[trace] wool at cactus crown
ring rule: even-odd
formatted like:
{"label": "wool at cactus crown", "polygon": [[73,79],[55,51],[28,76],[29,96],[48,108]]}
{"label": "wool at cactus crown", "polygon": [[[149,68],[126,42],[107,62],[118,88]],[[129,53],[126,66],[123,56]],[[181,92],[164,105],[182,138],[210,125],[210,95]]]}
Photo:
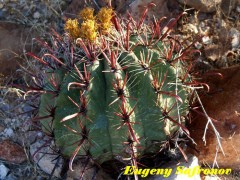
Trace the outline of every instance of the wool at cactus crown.
{"label": "wool at cactus crown", "polygon": [[153,175],[160,175],[164,177],[164,178],[168,178],[173,173],[177,175],[184,175],[188,177],[193,177],[193,176],[201,174],[206,175],[230,175],[232,171],[232,169],[228,168],[201,168],[200,166],[190,167],[188,168],[184,166],[177,166],[176,170],[172,168],[151,168],[153,169],[147,168],[137,168],[134,166],[126,166],[125,170],[123,174],[126,175],[138,175],[141,177],[147,177]]}

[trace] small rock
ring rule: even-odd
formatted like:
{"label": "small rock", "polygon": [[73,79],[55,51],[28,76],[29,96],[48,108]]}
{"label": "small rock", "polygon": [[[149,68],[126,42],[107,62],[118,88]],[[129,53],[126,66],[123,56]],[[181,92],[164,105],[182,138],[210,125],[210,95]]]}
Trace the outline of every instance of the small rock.
{"label": "small rock", "polygon": [[177,0],[181,3],[185,5],[187,5],[196,9],[197,10],[201,11],[202,12],[208,12],[208,13],[216,11],[216,8],[220,5],[222,0]]}
{"label": "small rock", "polygon": [[2,105],[1,109],[6,112],[7,111],[11,110],[10,109],[10,105],[5,103],[2,103]]}
{"label": "small rock", "polygon": [[24,113],[29,112],[31,112],[34,108],[32,106],[28,105],[24,105],[23,108]]}
{"label": "small rock", "polygon": [[240,12],[240,6],[236,6],[238,7],[236,9],[239,14]]}
{"label": "small rock", "polygon": [[25,161],[26,160],[26,156],[24,151],[22,147],[20,145],[16,144],[9,140],[5,140],[1,142],[0,143],[0,159],[6,160],[7,161],[13,163],[19,164]]}
{"label": "small rock", "polygon": [[203,45],[201,43],[197,42],[193,45],[198,49],[201,49]]}
{"label": "small rock", "polygon": [[212,39],[208,36],[204,36],[202,39],[203,44],[207,45],[212,43]]}
{"label": "small rock", "polygon": [[231,28],[230,31],[230,35],[232,39],[231,43],[232,47],[233,49],[234,47],[234,49],[239,47],[240,41],[240,33],[237,29],[233,28]]}
{"label": "small rock", "polygon": [[4,136],[7,137],[12,137],[14,134],[14,132],[12,128],[6,128],[3,133]]}
{"label": "small rock", "polygon": [[0,178],[1,180],[6,178],[7,174],[8,174],[9,170],[5,165],[1,164],[0,165]]}
{"label": "small rock", "polygon": [[[35,143],[30,146],[30,152],[32,156],[35,155],[34,158],[34,160],[43,171],[49,174],[51,174],[56,164],[56,168],[54,171],[53,175],[56,177],[60,177],[60,173],[62,168],[63,163],[63,159],[57,153],[53,151],[53,149],[48,146],[41,147],[45,144],[45,141],[39,140],[41,141],[39,141]],[[39,151],[38,153],[35,152]],[[39,150],[40,148],[40,151]]]}
{"label": "small rock", "polygon": [[2,3],[0,3],[0,8],[1,10],[4,6],[4,4]]}
{"label": "small rock", "polygon": [[34,13],[33,16],[35,19],[39,19],[41,15],[40,14],[38,11]]}

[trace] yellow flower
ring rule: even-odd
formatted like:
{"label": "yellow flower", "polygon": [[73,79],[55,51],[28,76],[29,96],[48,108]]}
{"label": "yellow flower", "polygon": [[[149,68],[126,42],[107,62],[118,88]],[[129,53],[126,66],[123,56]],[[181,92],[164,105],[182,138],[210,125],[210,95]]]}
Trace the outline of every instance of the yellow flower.
{"label": "yellow flower", "polygon": [[111,22],[107,22],[105,23],[101,23],[100,28],[101,26],[101,30],[105,33],[105,32],[109,32],[110,28],[111,28],[112,24]]}
{"label": "yellow flower", "polygon": [[86,39],[92,42],[97,38],[99,30],[103,33],[109,32],[112,26],[111,19],[113,15],[113,9],[111,8],[105,8],[107,7],[101,8],[96,17],[94,15],[94,9],[92,8],[87,7],[82,10],[79,14],[79,15],[83,21],[80,27],[77,19],[68,19],[64,27],[65,31],[69,33],[72,38],[76,39],[79,37]]}
{"label": "yellow flower", "polygon": [[95,40],[97,37],[97,28],[98,30],[97,24],[95,20],[88,20],[84,21],[81,25],[80,32],[81,30],[81,37],[84,38],[85,38],[91,41],[91,42]]}
{"label": "yellow flower", "polygon": [[82,21],[90,20],[94,20],[95,19],[94,14],[94,9],[89,7],[85,8],[79,13],[79,16],[84,20]]}
{"label": "yellow flower", "polygon": [[101,29],[103,32],[107,32],[109,31],[112,24],[111,21],[111,19],[113,15],[113,10],[112,8],[108,8],[104,7],[105,8],[100,8],[102,9],[98,12],[97,17],[97,18],[100,23],[99,25]]}
{"label": "yellow flower", "polygon": [[70,34],[70,36],[74,38],[75,39],[79,37],[80,33],[79,24],[77,19],[68,19],[65,24],[64,29],[66,32]]}
{"label": "yellow flower", "polygon": [[98,20],[101,22],[110,22],[111,18],[112,18],[113,10],[112,8],[108,8],[104,7],[105,8],[101,8],[97,15]]}

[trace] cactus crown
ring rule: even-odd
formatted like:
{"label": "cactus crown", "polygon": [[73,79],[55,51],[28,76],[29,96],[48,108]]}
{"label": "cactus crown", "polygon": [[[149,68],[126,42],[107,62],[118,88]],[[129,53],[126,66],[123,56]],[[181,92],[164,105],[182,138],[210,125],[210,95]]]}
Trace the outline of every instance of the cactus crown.
{"label": "cactus crown", "polygon": [[88,40],[92,42],[100,35],[98,34],[104,34],[110,31],[112,24],[111,20],[113,15],[113,11],[112,8],[107,8],[105,7],[100,9],[100,10],[96,16],[94,16],[94,9],[88,7],[84,9],[79,13],[80,19],[84,20],[79,28],[78,19],[68,19],[65,25],[65,31],[69,33],[70,36],[74,39],[76,39],[80,37],[86,40]]}
{"label": "cactus crown", "polygon": [[61,36],[53,32],[53,45],[45,45],[47,51],[41,59],[30,53],[28,54],[46,66],[46,78],[38,91],[45,92],[41,96],[39,113],[35,120],[40,120],[43,130],[54,134],[54,139],[62,154],[70,158],[70,169],[72,169],[72,162],[77,155],[88,156],[99,164],[114,159],[137,166],[137,162],[143,155],[157,153],[162,149],[163,142],[178,131],[184,132],[189,137],[189,133],[185,126],[185,119],[189,110],[189,98],[191,91],[186,87],[191,85],[192,79],[189,73],[189,67],[192,51],[191,46],[184,46],[178,38],[169,34],[171,30],[183,13],[170,21],[162,31],[161,24],[164,18],[158,20],[154,20],[152,24],[144,24],[147,9],[155,4],[150,4],[147,8],[139,22],[134,21],[131,16],[126,20],[121,20],[114,14],[111,8],[102,8],[95,17],[92,8],[84,9],[80,14],[83,21],[79,28],[78,20],[68,20],[65,26],[66,34]]}

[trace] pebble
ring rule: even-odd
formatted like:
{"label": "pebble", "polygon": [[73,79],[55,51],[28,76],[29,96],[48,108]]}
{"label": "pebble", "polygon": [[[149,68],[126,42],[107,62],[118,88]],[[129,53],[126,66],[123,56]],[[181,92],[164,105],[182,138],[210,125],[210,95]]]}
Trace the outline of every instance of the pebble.
{"label": "pebble", "polygon": [[5,128],[4,132],[3,133],[4,136],[7,137],[12,137],[14,134],[14,132],[12,128]]}
{"label": "pebble", "polygon": [[239,14],[240,12],[240,6],[236,6],[238,7],[236,9]]}
{"label": "pebble", "polygon": [[[54,171],[53,175],[56,177],[60,177],[60,174],[63,163],[63,159],[56,153],[48,146],[46,147],[41,148],[41,151],[34,156],[34,160],[43,171],[49,174],[51,174],[54,168],[56,163],[58,163],[55,170]],[[38,141],[30,146],[30,151],[31,155],[34,155],[36,151],[38,151],[41,146],[46,142],[44,141]],[[59,158],[61,159],[58,159]]]}
{"label": "pebble", "polygon": [[0,178],[1,180],[5,179],[9,171],[9,170],[5,165],[1,164],[0,165]]}
{"label": "pebble", "polygon": [[201,49],[202,48],[202,44],[198,42],[197,41],[194,45],[197,49]]}
{"label": "pebble", "polygon": [[2,105],[1,110],[5,111],[9,111],[10,109],[10,105],[5,103],[2,103]]}
{"label": "pebble", "polygon": [[31,112],[34,108],[32,106],[28,105],[24,105],[23,107],[23,111],[26,112],[30,112],[31,114],[30,110]]}
{"label": "pebble", "polygon": [[38,11],[34,13],[33,16],[35,19],[39,19],[41,15],[40,14]]}
{"label": "pebble", "polygon": [[238,48],[240,43],[240,32],[235,28],[231,28],[230,31],[230,35],[232,39],[231,44],[233,49]]}
{"label": "pebble", "polygon": [[208,36],[204,36],[202,39],[203,44],[207,45],[212,43],[212,39]]}
{"label": "pebble", "polygon": [[11,163],[19,164],[25,161],[26,161],[26,155],[22,146],[19,145],[10,140],[5,140],[0,142],[0,159],[7,161]]}

